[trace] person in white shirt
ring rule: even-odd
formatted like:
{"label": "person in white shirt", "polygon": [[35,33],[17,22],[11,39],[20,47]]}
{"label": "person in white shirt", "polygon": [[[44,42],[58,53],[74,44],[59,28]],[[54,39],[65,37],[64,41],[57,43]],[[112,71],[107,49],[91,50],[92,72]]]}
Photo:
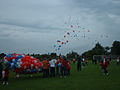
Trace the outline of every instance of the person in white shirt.
{"label": "person in white shirt", "polygon": [[49,61],[50,65],[50,75],[51,77],[55,77],[55,69],[57,60],[55,59],[53,59]]}

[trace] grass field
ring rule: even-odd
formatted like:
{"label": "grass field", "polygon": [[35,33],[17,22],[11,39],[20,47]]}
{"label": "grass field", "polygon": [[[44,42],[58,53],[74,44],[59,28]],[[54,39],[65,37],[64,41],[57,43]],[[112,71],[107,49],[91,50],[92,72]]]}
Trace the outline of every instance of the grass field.
{"label": "grass field", "polygon": [[57,77],[53,78],[41,78],[42,74],[37,75],[39,74],[34,75],[31,79],[28,75],[19,79],[15,79],[13,73],[9,73],[11,74],[9,81],[9,85],[5,86],[1,84],[0,85],[0,90],[120,90],[120,64],[118,67],[115,62],[112,62],[108,68],[110,73],[109,76],[106,76],[102,74],[100,69],[99,65],[95,65],[90,63],[88,63],[88,66],[84,67],[82,71],[78,72],[76,70],[76,65],[72,65],[71,76],[66,78],[61,78]]}

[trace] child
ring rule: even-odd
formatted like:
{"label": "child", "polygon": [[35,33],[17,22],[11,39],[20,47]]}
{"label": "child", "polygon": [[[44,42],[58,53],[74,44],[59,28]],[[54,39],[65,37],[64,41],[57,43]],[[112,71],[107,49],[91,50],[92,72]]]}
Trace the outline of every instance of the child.
{"label": "child", "polygon": [[46,60],[43,60],[42,64],[43,62],[43,78],[47,78],[49,75],[49,69],[50,65],[48,61],[49,60],[44,59]]}
{"label": "child", "polygon": [[67,69],[67,75],[70,76],[70,70],[71,68],[70,61],[67,61],[66,67]]}
{"label": "child", "polygon": [[105,59],[104,57],[104,60],[100,62],[101,67],[105,75],[108,75],[108,69],[107,71],[108,63]]}
{"label": "child", "polygon": [[61,60],[59,58],[56,63],[56,74],[59,75],[60,75],[61,67]]}
{"label": "child", "polygon": [[66,59],[61,58],[61,77],[67,78],[66,77],[66,67],[67,63]]}
{"label": "child", "polygon": [[6,85],[4,84],[8,85],[8,82],[9,72],[8,68],[7,68],[3,70],[2,73],[3,81],[3,85]]}

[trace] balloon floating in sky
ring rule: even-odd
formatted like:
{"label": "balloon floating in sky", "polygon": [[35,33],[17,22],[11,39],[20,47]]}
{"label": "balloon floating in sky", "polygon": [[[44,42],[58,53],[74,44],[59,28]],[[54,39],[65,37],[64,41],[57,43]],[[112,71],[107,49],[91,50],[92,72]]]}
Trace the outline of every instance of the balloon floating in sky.
{"label": "balloon floating in sky", "polygon": [[[69,30],[66,30],[64,34],[63,35],[63,39],[56,40],[56,44],[54,44],[54,48],[56,52],[57,51],[61,50],[61,49],[63,46],[69,44],[67,43],[71,43],[71,40],[76,39],[78,40],[84,36],[85,38],[85,32],[88,33],[90,32],[90,30],[85,28],[81,26],[77,23],[77,25],[69,25]],[[67,22],[64,23],[67,24]],[[84,35],[80,35],[83,34],[84,33]]]}
{"label": "balloon floating in sky", "polygon": [[[62,39],[60,39],[56,40],[55,44],[54,45],[54,50],[57,51],[61,50],[61,48],[65,45],[69,44],[70,43],[74,40],[78,40],[85,39],[89,41],[90,41],[90,39],[94,41],[94,42],[98,42],[101,38],[108,38],[108,35],[102,35],[104,34],[98,35],[92,33],[91,35],[91,30],[87,28],[83,27],[80,25],[78,24],[80,23],[74,24],[76,23],[72,24],[66,22],[64,24],[69,26],[65,29],[68,29],[64,31],[65,33],[63,35]],[[93,38],[94,35],[95,38]],[[71,20],[71,17],[70,18]]]}

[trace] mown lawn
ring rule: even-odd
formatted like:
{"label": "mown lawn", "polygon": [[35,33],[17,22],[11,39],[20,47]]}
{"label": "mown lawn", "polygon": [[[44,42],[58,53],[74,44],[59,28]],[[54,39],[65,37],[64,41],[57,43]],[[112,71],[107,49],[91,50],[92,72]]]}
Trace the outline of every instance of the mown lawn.
{"label": "mown lawn", "polygon": [[109,72],[110,72],[109,76],[106,76],[102,74],[100,69],[99,65],[90,64],[92,63],[90,61],[88,64],[82,71],[78,72],[77,73],[76,66],[77,65],[72,64],[71,76],[66,78],[61,78],[57,77],[53,78],[41,78],[42,76],[42,74],[37,75],[39,74],[34,75],[31,79],[28,75],[23,77],[19,79],[15,79],[13,73],[9,73],[11,74],[9,81],[9,85],[5,86],[1,84],[0,85],[0,90],[120,90],[120,64],[118,67],[115,62],[112,62],[109,67]]}

